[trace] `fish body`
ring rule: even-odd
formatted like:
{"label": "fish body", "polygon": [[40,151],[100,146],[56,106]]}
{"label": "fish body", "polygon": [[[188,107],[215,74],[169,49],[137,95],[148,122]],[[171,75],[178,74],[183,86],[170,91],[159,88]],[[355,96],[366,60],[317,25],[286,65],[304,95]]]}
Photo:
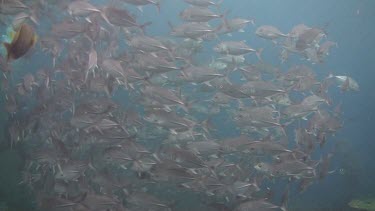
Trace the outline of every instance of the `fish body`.
{"label": "fish body", "polygon": [[221,4],[221,0],[220,2],[216,2],[209,0],[184,0],[185,2],[194,6],[203,7],[215,6],[219,6]]}
{"label": "fish body", "polygon": [[328,76],[330,77],[328,78],[332,77],[331,78],[333,77],[339,85],[342,90],[347,90],[360,91],[359,84],[352,78],[348,76]]}
{"label": "fish body", "polygon": [[280,207],[269,202],[264,199],[260,199],[258,200],[253,200],[241,203],[233,210],[236,211],[270,211],[287,210],[283,207]]}
{"label": "fish body", "polygon": [[223,17],[223,15],[221,15],[217,14],[206,8],[198,7],[190,7],[181,12],[180,15],[181,19],[185,21],[192,22],[207,22],[213,19]]}
{"label": "fish body", "polygon": [[267,39],[273,40],[278,38],[281,37],[287,37],[289,36],[285,34],[280,31],[280,30],[273,26],[267,25],[263,25],[265,26],[260,26],[260,27],[256,29],[256,35],[262,38]]}
{"label": "fish body", "polygon": [[215,31],[215,29],[213,28],[207,23],[189,22],[191,23],[185,23],[181,25],[174,27],[170,27],[172,28],[171,35],[174,36],[178,37],[189,38],[195,40],[203,39],[204,36],[208,34],[216,32]]}
{"label": "fish body", "polygon": [[218,27],[217,33],[220,34],[228,34],[234,32],[244,32],[244,28],[250,23],[253,25],[255,24],[253,19],[233,18],[235,19],[224,19],[223,23]]}
{"label": "fish body", "polygon": [[11,15],[13,15],[19,12],[21,12],[29,9],[25,4],[18,0],[2,0],[0,3],[0,14]]}
{"label": "fish body", "polygon": [[157,8],[158,12],[160,12],[160,4],[159,0],[121,0],[124,2],[138,7],[141,12],[143,12],[142,6],[148,5],[151,4],[155,5]]}
{"label": "fish body", "polygon": [[375,211],[375,200],[373,198],[370,198],[366,199],[359,199],[351,200],[348,205],[353,208],[360,210],[369,211]]}
{"label": "fish body", "polygon": [[12,60],[15,60],[23,56],[34,46],[37,41],[37,36],[34,31],[34,29],[30,26],[26,24],[22,24],[17,31],[11,43],[3,43],[7,51],[7,55],[6,60],[8,62]]}
{"label": "fish body", "polygon": [[221,54],[234,55],[243,55],[252,52],[256,52],[256,50],[248,46],[245,42],[241,41],[225,41],[227,42],[222,42],[217,45],[214,47],[214,51]]}

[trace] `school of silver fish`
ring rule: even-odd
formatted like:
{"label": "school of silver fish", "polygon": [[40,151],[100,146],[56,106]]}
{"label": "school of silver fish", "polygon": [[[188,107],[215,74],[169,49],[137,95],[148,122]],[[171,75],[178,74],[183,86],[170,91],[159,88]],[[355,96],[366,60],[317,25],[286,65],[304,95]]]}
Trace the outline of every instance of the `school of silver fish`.
{"label": "school of silver fish", "polygon": [[[146,32],[156,19],[144,22],[138,21],[134,13],[143,14],[143,7],[156,7],[158,14],[163,13],[163,5],[168,0],[114,0],[106,5],[91,0],[2,0],[0,9],[1,29],[11,26],[15,29],[21,25],[33,29],[39,38],[35,46],[21,41],[33,39],[21,33],[12,43],[23,57],[12,61],[0,60],[0,67],[3,72],[1,85],[5,101],[4,108],[9,115],[7,130],[10,148],[21,148],[26,161],[20,185],[27,185],[35,195],[37,207],[41,210],[56,211],[119,211],[206,210],[263,211],[288,210],[288,187],[295,184],[301,192],[334,171],[329,164],[334,153],[323,153],[318,157],[312,155],[327,146],[330,138],[343,126],[339,102],[333,102],[328,92],[336,85],[344,92],[359,91],[359,84],[349,76],[331,74],[328,69],[324,76],[315,72],[313,64],[324,63],[333,47],[338,47],[335,42],[328,40],[325,29],[298,24],[286,33],[271,25],[256,26],[256,20],[243,17],[230,18],[231,13],[223,8],[223,2],[218,0],[175,0],[187,5],[176,17],[170,17],[169,30],[163,37]],[[253,48],[252,43],[232,38],[232,34],[241,32],[256,38],[270,41],[273,47]],[[273,187],[271,181],[289,181],[280,203],[272,198]],[[269,50],[280,51],[280,62],[268,63],[264,58]],[[213,56],[211,61],[202,61],[201,56],[209,51]],[[26,63],[31,68],[21,69],[15,68],[14,64]],[[299,64],[290,61],[292,56],[301,59]],[[36,53],[42,61],[31,60]],[[279,68],[280,64],[289,66],[287,70]]]}

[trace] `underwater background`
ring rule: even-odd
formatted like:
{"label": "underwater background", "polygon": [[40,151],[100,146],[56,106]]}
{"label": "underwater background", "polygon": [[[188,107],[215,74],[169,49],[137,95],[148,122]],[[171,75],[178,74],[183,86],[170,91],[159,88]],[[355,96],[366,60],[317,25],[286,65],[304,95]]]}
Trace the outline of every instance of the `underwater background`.
{"label": "underwater background", "polygon": [[[369,0],[257,0],[224,0],[220,7],[220,11],[228,11],[230,17],[255,18],[256,27],[249,25],[243,33],[235,33],[230,37],[222,38],[229,40],[245,40],[255,48],[264,47],[263,59],[286,71],[290,64],[309,64],[298,57],[293,57],[288,63],[280,64],[278,56],[279,51],[273,50],[273,44],[256,36],[254,32],[257,26],[266,24],[276,26],[282,31],[288,32],[294,25],[303,23],[309,26],[324,28],[329,39],[338,43],[338,47],[332,49],[324,63],[310,65],[321,79],[331,73],[350,76],[356,80],[360,86],[360,92],[341,92],[337,89],[330,90],[330,96],[334,102],[342,102],[342,119],[344,123],[342,128],[330,138],[330,144],[336,145],[330,168],[335,172],[315,183],[302,193],[289,191],[288,210],[315,211],[331,210],[335,211],[356,210],[347,206],[350,201],[357,198],[368,197],[375,198],[375,143],[374,139],[375,129],[375,18],[375,1]],[[36,210],[35,201],[35,195],[25,185],[19,185],[22,170],[25,165],[22,143],[17,147],[10,150],[9,144],[9,136],[7,132],[9,116],[4,109],[5,96],[3,91],[1,98],[0,129],[0,195],[0,211],[11,210],[27,211]],[[152,6],[145,6],[142,13],[135,8],[128,7],[137,15],[137,19],[141,22],[152,20],[152,25],[147,27],[147,35],[164,36],[169,34],[168,20],[176,25],[182,22],[176,18],[186,5],[182,0],[162,0],[160,13]],[[41,66],[45,65],[47,57],[38,51],[26,60],[21,59],[12,63],[12,72],[14,79],[28,72],[34,72]],[[198,60],[210,62],[214,53],[210,50],[204,51],[199,54]],[[0,25],[0,35],[6,35],[8,26]],[[111,1],[92,1],[93,4],[110,4]],[[204,44],[204,49],[212,49],[213,43]],[[116,101],[127,100],[127,96],[123,97],[120,93]],[[39,28],[43,28],[43,24],[52,24],[45,20],[41,20]],[[224,137],[231,136],[223,129],[220,133]],[[227,127],[219,122],[214,125],[219,128]],[[192,195],[187,201],[197,200],[196,196]],[[277,192],[282,192],[282,186]]]}

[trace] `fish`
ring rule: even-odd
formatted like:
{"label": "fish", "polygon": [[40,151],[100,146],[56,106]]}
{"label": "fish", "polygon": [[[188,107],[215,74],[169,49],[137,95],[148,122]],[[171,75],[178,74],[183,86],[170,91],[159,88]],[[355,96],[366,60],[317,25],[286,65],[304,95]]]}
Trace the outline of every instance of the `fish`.
{"label": "fish", "polygon": [[258,51],[250,47],[243,41],[237,42],[239,41],[226,41],[220,43],[213,48],[214,51],[218,53],[232,55],[242,55],[253,52],[258,52]]}
{"label": "fish", "polygon": [[308,178],[312,178],[316,176],[316,171],[314,167],[308,165],[301,161],[297,160],[291,160],[284,162],[275,164],[265,163],[266,162],[261,162],[255,165],[254,168],[259,171],[267,174],[273,177],[287,177]]}
{"label": "fish", "polygon": [[[332,162],[337,151],[329,149],[338,143],[334,136],[342,131],[344,117],[339,109],[333,107],[340,101],[340,92],[331,99],[333,85],[337,85],[343,91],[359,91],[359,83],[349,74],[322,76],[320,63],[328,62],[336,43],[322,28],[301,24],[291,25],[288,33],[281,25],[255,25],[256,19],[245,15],[230,13],[227,6],[238,1],[206,0],[183,0],[176,10],[158,14],[153,9],[164,4],[159,0],[120,0],[114,1],[62,0],[0,0],[0,26],[11,33],[12,24],[18,35],[13,40],[4,35],[1,41],[24,51],[23,58],[33,49],[38,53],[27,59],[20,59],[13,67],[18,72],[14,74],[5,58],[0,56],[5,117],[4,122],[5,139],[1,141],[2,148],[21,149],[23,161],[21,184],[32,190],[36,197],[35,209],[96,211],[103,210],[237,210],[286,210],[288,191],[296,188],[300,191],[323,184],[336,170]],[[254,43],[243,41],[236,35],[252,36]],[[35,34],[41,37],[38,45],[31,43]],[[282,64],[275,60],[281,50]],[[262,59],[262,48],[268,50]],[[142,12],[142,8],[147,4],[150,8]],[[22,38],[23,26],[27,36]],[[9,55],[9,62],[17,58]],[[285,194],[280,194],[280,189],[286,189]],[[280,205],[275,201],[282,197]],[[165,17],[177,25],[169,23]]]}
{"label": "fish", "polygon": [[70,3],[67,8],[67,11],[71,16],[86,17],[93,13],[99,13],[104,20],[109,24],[111,24],[111,23],[108,19],[105,13],[98,9],[87,1],[81,0],[75,0]]}
{"label": "fish", "polygon": [[16,31],[15,35],[12,39],[11,43],[8,43],[4,42],[3,44],[7,51],[6,62],[9,62],[13,60],[16,60],[22,57],[36,44],[37,40],[37,36],[33,28],[30,26],[26,24],[22,24]]}
{"label": "fish", "polygon": [[331,41],[325,41],[325,42],[320,45],[319,46],[319,50],[318,48],[317,54],[322,57],[323,56],[328,56],[329,54],[330,49],[333,47],[338,47],[338,43]]}
{"label": "fish", "polygon": [[274,26],[268,25],[265,25],[258,27],[255,32],[256,35],[262,38],[272,40],[276,39],[280,37],[288,37],[289,35],[283,33],[278,29]]}
{"label": "fish", "polygon": [[120,0],[122,1],[129,4],[137,6],[138,9],[142,12],[143,12],[142,6],[152,4],[156,6],[158,12],[160,13],[160,1],[158,0]]}
{"label": "fish", "polygon": [[148,122],[165,128],[166,129],[171,131],[171,133],[176,134],[179,132],[187,131],[191,131],[194,127],[198,125],[197,123],[192,120],[179,116],[174,112],[168,112],[164,110],[149,110],[144,118],[144,120]]}
{"label": "fish", "polygon": [[280,94],[285,94],[286,92],[284,89],[277,86],[272,83],[264,81],[249,81],[241,86],[240,88],[241,92],[242,92],[249,96],[256,97],[260,97],[265,98]]}
{"label": "fish", "polygon": [[375,209],[375,200],[372,198],[363,198],[361,199],[355,199],[351,200],[348,204],[349,206],[356,209],[370,211],[374,211]]}
{"label": "fish", "polygon": [[144,31],[145,27],[150,25],[153,23],[151,22],[147,22],[143,24],[138,24],[136,20],[130,13],[130,12],[124,9],[120,9],[115,7],[106,7],[104,10],[104,15],[105,13],[107,18],[108,16],[108,21],[112,24],[116,26],[131,27],[137,27]]}
{"label": "fish", "polygon": [[357,81],[356,81],[352,78],[348,76],[336,76],[331,74],[325,79],[335,79],[335,80],[343,92],[344,91],[360,91],[359,85]]}
{"label": "fish", "polygon": [[[173,62],[169,61],[165,58],[151,53],[146,53],[144,54],[140,54],[135,56],[137,63],[133,64],[133,68],[136,70],[144,71],[148,73],[149,76],[154,76],[160,74],[176,71],[180,70],[182,69]],[[153,48],[156,50],[158,49]]]}
{"label": "fish", "polygon": [[80,203],[80,204],[88,210],[100,210],[113,209],[122,210],[124,209],[120,202],[116,197],[109,195],[101,195],[92,193],[88,193]]}
{"label": "fish", "polygon": [[321,38],[325,36],[324,30],[317,28],[306,29],[300,36],[299,34],[298,39],[296,42],[296,49],[300,51],[302,51],[310,47],[313,43],[314,42],[318,42]]}
{"label": "fish", "polygon": [[200,7],[205,7],[214,6],[219,7],[221,5],[222,1],[217,1],[217,2],[209,0],[184,0],[184,2],[185,2],[192,5]]}
{"label": "fish", "polygon": [[215,33],[216,29],[210,26],[208,23],[188,22],[189,23],[184,23],[178,26],[171,26],[173,25],[169,24],[171,30],[170,34],[173,36],[185,38],[189,38],[195,40],[203,40],[204,37],[210,34]]}
{"label": "fish", "polygon": [[152,37],[143,35],[144,36],[137,36],[132,38],[128,41],[128,45],[142,52],[148,52],[150,53],[160,51],[169,51],[169,49],[165,46],[158,40]]}
{"label": "fish", "polygon": [[244,202],[243,202],[237,206],[234,210],[237,211],[247,211],[251,210],[266,211],[279,210],[286,211],[286,209],[284,206],[280,206],[282,207],[273,204],[267,201],[265,200],[267,199],[260,199],[256,200],[251,200]]}
{"label": "fish", "polygon": [[218,27],[217,32],[219,34],[226,34],[231,35],[231,33],[236,32],[244,32],[244,28],[250,23],[253,25],[255,25],[255,23],[254,19],[235,18],[231,19],[224,18],[222,22],[224,22]]}
{"label": "fish", "polygon": [[25,10],[29,10],[29,7],[23,3],[21,2],[23,1],[15,0],[2,0],[0,3],[1,3],[0,12],[0,14],[11,15],[18,14],[16,13],[27,11]]}
{"label": "fish", "polygon": [[31,15],[24,12],[21,12],[17,14],[14,18],[12,22],[13,27],[16,28],[26,21],[29,20],[31,20],[34,24],[39,25],[39,23],[36,17],[34,16],[36,15]]}
{"label": "fish", "polygon": [[198,83],[202,83],[213,79],[217,77],[223,77],[226,75],[217,72],[213,69],[204,67],[197,67],[191,66],[186,68],[185,68],[182,70],[184,79],[189,82]]}
{"label": "fish", "polygon": [[71,162],[61,166],[61,167],[55,176],[55,179],[65,181],[77,181],[79,177],[83,176],[85,170],[89,167],[88,164],[82,161],[71,161]]}
{"label": "fish", "polygon": [[206,8],[198,7],[189,7],[180,13],[180,18],[185,21],[190,22],[208,22],[211,20],[224,17],[224,15],[215,14],[215,13],[210,10]]}
{"label": "fish", "polygon": [[51,33],[53,35],[57,37],[57,38],[66,39],[70,39],[76,37],[76,36],[85,32],[88,30],[88,25],[85,23],[78,22],[74,22],[68,20],[58,23],[56,23],[52,26]]}
{"label": "fish", "polygon": [[143,95],[153,100],[157,101],[161,104],[165,106],[178,105],[182,107],[186,110],[185,104],[181,98],[177,96],[176,92],[174,92],[171,90],[164,88],[156,86],[147,86],[143,89],[142,93],[145,94]]}

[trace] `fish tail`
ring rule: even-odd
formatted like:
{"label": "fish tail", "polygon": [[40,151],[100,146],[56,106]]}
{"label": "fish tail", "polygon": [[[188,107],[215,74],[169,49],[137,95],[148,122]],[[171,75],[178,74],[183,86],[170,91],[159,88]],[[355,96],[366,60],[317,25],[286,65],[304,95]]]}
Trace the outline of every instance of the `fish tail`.
{"label": "fish tail", "polygon": [[147,22],[139,26],[139,27],[142,31],[144,35],[145,29],[146,27],[152,24],[152,22],[150,21],[148,22]]}
{"label": "fish tail", "polygon": [[286,209],[288,203],[289,197],[289,184],[286,188],[285,192],[282,195],[281,205],[280,209],[283,211],[287,211],[287,207]]}
{"label": "fish tail", "polygon": [[155,5],[157,8],[158,14],[160,14],[160,9],[161,11],[160,6],[160,2],[156,2]]}
{"label": "fish tail", "polygon": [[38,36],[35,34],[32,38],[31,48],[32,47],[36,44],[36,43],[38,39]]}
{"label": "fish tail", "polygon": [[263,61],[261,55],[264,49],[262,48],[261,48],[256,51],[256,55],[259,61]]}

